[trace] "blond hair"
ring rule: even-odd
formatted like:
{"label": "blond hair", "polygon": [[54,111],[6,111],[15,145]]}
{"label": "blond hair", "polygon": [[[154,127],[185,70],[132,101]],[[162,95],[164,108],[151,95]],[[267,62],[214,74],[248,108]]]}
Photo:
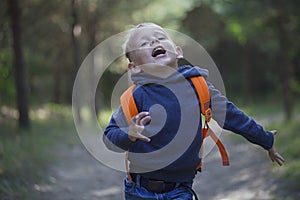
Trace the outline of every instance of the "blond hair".
{"label": "blond hair", "polygon": [[129,29],[127,35],[125,37],[125,41],[122,46],[123,52],[127,59],[128,58],[130,61],[129,54],[131,49],[130,47],[130,43],[129,43],[131,39],[131,37],[136,30],[140,28],[151,26],[155,26],[161,28],[163,31],[164,29],[162,27],[154,23],[150,22],[144,22],[146,23],[141,23]]}

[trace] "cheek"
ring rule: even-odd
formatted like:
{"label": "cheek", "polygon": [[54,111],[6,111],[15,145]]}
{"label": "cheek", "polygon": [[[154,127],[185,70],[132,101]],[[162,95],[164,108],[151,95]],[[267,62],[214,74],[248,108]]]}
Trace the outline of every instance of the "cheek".
{"label": "cheek", "polygon": [[177,53],[176,48],[173,44],[169,43],[167,43],[164,45],[168,52],[174,54],[176,54]]}
{"label": "cheek", "polygon": [[143,49],[138,51],[137,51],[135,55],[136,60],[142,63],[146,63],[144,62],[147,61],[152,58],[151,53],[149,49]]}

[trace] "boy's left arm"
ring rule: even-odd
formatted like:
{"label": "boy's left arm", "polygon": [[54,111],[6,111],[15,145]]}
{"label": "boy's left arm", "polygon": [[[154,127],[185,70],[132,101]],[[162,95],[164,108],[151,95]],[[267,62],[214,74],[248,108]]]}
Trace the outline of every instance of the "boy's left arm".
{"label": "boy's left arm", "polygon": [[255,120],[246,115],[244,112],[239,109],[215,88],[211,83],[207,82],[209,87],[211,98],[213,114],[213,117],[218,123],[221,126],[225,129],[241,135],[245,138],[252,143],[257,144],[267,150],[272,161],[277,163],[281,165],[285,162],[282,156],[275,150],[274,143],[274,135],[276,135],[277,131],[265,131],[262,126],[256,123]]}

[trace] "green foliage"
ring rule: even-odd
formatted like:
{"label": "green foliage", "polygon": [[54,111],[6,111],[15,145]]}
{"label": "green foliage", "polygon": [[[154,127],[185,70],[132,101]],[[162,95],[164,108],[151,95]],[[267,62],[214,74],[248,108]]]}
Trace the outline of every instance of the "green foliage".
{"label": "green foliage", "polygon": [[[0,133],[0,196],[4,199],[31,199],[33,185],[42,179],[45,179],[45,172],[48,166],[55,161],[55,155],[49,150],[59,141],[66,137],[67,134],[74,131],[71,119],[71,108],[55,105],[47,105],[44,107],[31,111],[31,116],[33,116],[33,123],[30,130],[21,130],[15,127],[15,125],[11,123],[11,119],[5,119],[6,116],[0,118]],[[45,115],[46,112],[49,115]]]}
{"label": "green foliage", "polygon": [[260,119],[269,119],[273,118],[270,116],[277,117],[281,114],[279,113],[283,113],[283,109],[281,103],[279,99],[274,99],[272,95],[269,99],[265,99],[265,101],[256,101],[249,103],[244,104],[240,102],[235,102],[239,108],[240,107],[247,115],[252,116],[259,120]]}
{"label": "green foliage", "polygon": [[24,194],[19,192],[29,190],[31,184],[36,181],[40,178],[42,172],[52,159],[50,155],[45,152],[47,146],[53,142],[50,134],[43,134],[43,138],[41,133],[34,130],[33,132],[29,133],[24,133],[9,139],[1,137],[0,153],[1,157],[0,174],[1,179],[0,186],[0,192],[1,196],[10,196],[16,198],[22,198]]}
{"label": "green foliage", "polygon": [[229,21],[227,28],[228,26],[228,32],[232,33],[237,39],[238,43],[241,45],[245,45],[247,42],[246,36],[244,35],[243,30],[241,24],[239,24],[239,23],[235,21],[231,21],[230,23]]}
{"label": "green foliage", "polygon": [[[277,17],[280,11],[285,13],[287,19],[285,27],[289,34],[287,36],[290,41],[290,47],[287,54],[290,60],[294,65],[294,79],[290,84],[294,92],[298,95],[300,71],[296,69],[300,62],[298,58],[300,42],[298,35],[299,29],[299,23],[298,4],[293,0],[285,1],[283,9],[278,9],[275,3],[265,0],[241,1],[233,0],[223,1],[195,0],[183,1],[177,0],[153,1],[127,0],[123,1],[77,0],[76,5],[79,26],[81,31],[78,37],[80,55],[79,61],[81,62],[88,52],[105,39],[119,32],[124,31],[132,25],[142,22],[152,21],[168,28],[172,28],[189,34],[207,49],[219,68],[225,81],[228,92],[231,96],[240,96],[246,101],[250,98],[264,97],[265,93],[273,93],[277,95],[281,85],[277,75],[281,73],[278,64],[279,45],[278,40],[278,30]],[[46,2],[39,0],[21,1],[22,15],[21,21],[23,30],[22,40],[24,48],[25,63],[27,67],[30,96],[30,102],[36,105],[48,102],[70,103],[73,84],[78,67],[74,63],[71,33],[72,29],[71,2],[56,0]],[[1,96],[0,102],[9,103],[16,97],[14,86],[12,59],[12,39],[7,6],[4,0],[0,21],[0,88]],[[109,73],[105,79],[115,81],[117,75],[124,72],[116,69],[113,73]],[[105,83],[103,90],[111,91],[111,84]],[[102,91],[105,101],[105,105],[109,104],[108,95]]]}
{"label": "green foliage", "polygon": [[294,79],[290,80],[290,86],[293,92],[298,96],[300,96],[300,80],[295,79],[297,78],[292,78]]}
{"label": "green foliage", "polygon": [[[299,61],[295,56],[299,50],[299,30],[298,26],[300,17],[295,8],[299,7],[294,0],[289,0],[284,2],[278,1],[271,2],[267,0],[240,1],[236,0],[224,1],[211,1],[201,0],[194,8],[187,12],[186,17],[182,20],[184,29],[190,34],[206,48],[210,50],[211,55],[221,72],[229,95],[235,98],[242,98],[244,102],[250,102],[258,99],[263,100],[268,95],[278,96],[280,89],[282,92],[282,83],[284,79],[289,78],[283,72],[283,67],[279,60],[287,54],[288,62],[292,63],[290,69],[294,68],[293,74],[294,80],[290,80],[291,90],[297,91],[297,82],[299,82]],[[279,27],[281,17],[284,19],[283,28],[286,34],[280,44],[280,33]],[[282,52],[282,45],[287,47],[287,52]]]}
{"label": "green foliage", "polygon": [[286,164],[285,165],[281,171],[281,177],[284,178],[292,189],[300,190],[300,156],[299,154],[300,138],[298,133],[300,129],[299,119],[299,115],[296,118],[292,120],[287,122],[283,122],[275,124],[271,127],[273,127],[278,130],[279,134],[276,137],[276,146],[278,146],[278,151],[283,155],[286,160]]}
{"label": "green foliage", "polygon": [[165,1],[158,0],[154,0],[134,12],[133,15],[133,20],[137,23],[139,23],[147,21],[152,21],[152,22],[161,24],[162,26],[166,26],[169,28],[177,29],[180,28],[179,23],[178,23],[184,16],[186,11],[190,9],[194,6],[195,1],[191,0],[190,1],[172,0],[163,0]]}
{"label": "green foliage", "polygon": [[108,124],[112,115],[112,111],[110,110],[100,110],[99,113],[98,121],[99,121],[101,127],[104,129]]}

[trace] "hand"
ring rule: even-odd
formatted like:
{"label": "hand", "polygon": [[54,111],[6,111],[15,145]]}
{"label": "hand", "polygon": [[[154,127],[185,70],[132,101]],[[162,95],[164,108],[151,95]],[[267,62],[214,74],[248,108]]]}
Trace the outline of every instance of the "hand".
{"label": "hand", "polygon": [[141,134],[143,131],[145,127],[143,126],[151,120],[151,118],[149,114],[149,112],[141,112],[135,116],[131,119],[131,124],[129,127],[128,136],[130,140],[134,142],[135,141],[138,139],[148,142],[150,142],[150,138],[147,137]]}
{"label": "hand", "polygon": [[[276,162],[277,164],[281,166],[285,161],[283,157],[278,153],[276,151],[274,145],[273,145],[271,149],[268,150],[269,156],[272,161],[272,162]],[[272,130],[274,131],[269,131],[275,136],[277,134],[277,130]]]}

